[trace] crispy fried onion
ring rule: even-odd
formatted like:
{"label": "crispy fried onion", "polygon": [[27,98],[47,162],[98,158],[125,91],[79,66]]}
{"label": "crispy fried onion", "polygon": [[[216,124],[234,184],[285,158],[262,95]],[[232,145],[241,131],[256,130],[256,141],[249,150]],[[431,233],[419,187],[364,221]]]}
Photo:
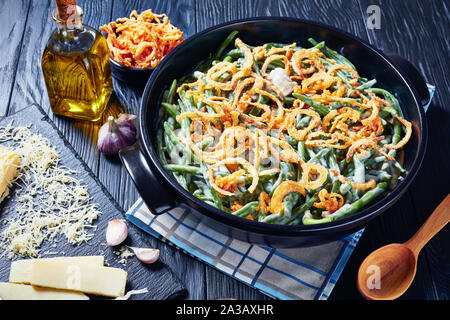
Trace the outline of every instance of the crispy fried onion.
{"label": "crispy fried onion", "polygon": [[[345,123],[350,119],[351,123],[355,123],[360,120],[360,115],[358,111],[352,108],[346,107],[342,107],[337,110],[335,109],[329,112],[324,118],[322,123],[322,127],[323,131],[328,132],[334,132],[337,128],[345,133],[348,129],[348,125]],[[328,129],[333,119],[334,120],[330,128]]]}
{"label": "crispy fried onion", "polygon": [[321,201],[313,203],[313,206],[319,209],[323,209],[330,213],[332,213],[336,211],[341,207],[342,207],[344,203],[344,199],[343,196],[337,193],[332,193],[334,192],[329,193],[325,188],[318,193],[319,199]]}
{"label": "crispy fried onion", "polygon": [[272,196],[270,204],[270,212],[274,214],[280,213],[284,210],[283,205],[283,200],[285,196],[292,192],[298,192],[305,196],[306,192],[304,187],[301,183],[294,181],[288,180],[282,182],[275,190]]}
{"label": "crispy fried onion", "polygon": [[271,55],[265,60],[263,66],[262,66],[260,71],[264,76],[268,76],[267,72],[267,69],[272,62],[277,60],[281,60],[283,61],[285,66],[284,69],[287,75],[291,74],[290,73],[290,66],[289,61],[287,57],[283,55]]}
{"label": "crispy fried onion", "polygon": [[[352,143],[352,139],[347,136],[343,134],[337,133],[327,133],[320,131],[310,133],[305,141],[305,146],[312,147],[320,147],[340,149],[347,149]],[[321,139],[315,139],[317,138],[323,138]],[[328,139],[322,139],[326,137]]]}
{"label": "crispy fried onion", "polygon": [[[215,169],[223,165],[232,164],[239,164],[244,167],[252,178],[252,182],[248,190],[249,193],[253,193],[257,186],[259,178],[258,173],[254,167],[249,162],[242,158],[238,157],[232,158],[227,158],[216,163],[210,166],[207,171],[208,178],[211,185],[216,191],[223,195],[227,196],[231,196],[235,194],[235,192],[231,192],[223,189],[219,187],[216,183],[216,179],[214,179],[214,169]],[[239,172],[240,176],[245,174],[245,170],[239,170],[234,172]]]}
{"label": "crispy fried onion", "polygon": [[360,159],[365,157],[367,154],[367,150],[365,149],[372,148],[373,148],[388,159],[390,160],[394,160],[394,158],[383,151],[381,149],[377,144],[377,140],[368,138],[364,138],[354,141],[348,150],[346,157],[346,162],[350,162],[355,152],[358,152],[359,154],[357,157]]}
{"label": "crispy fried onion", "polygon": [[241,169],[233,172],[229,175],[225,176],[220,176],[216,178],[215,182],[218,187],[222,190],[225,190],[235,192],[237,191],[236,186],[237,188],[237,182],[239,178],[245,174],[245,170]]}
{"label": "crispy fried onion", "polygon": [[402,118],[395,114],[394,113],[394,117],[403,124],[406,128],[406,133],[404,137],[395,145],[389,144],[384,145],[384,147],[388,149],[395,150],[400,148],[404,146],[409,140],[411,136],[412,132],[412,127],[411,122],[407,121],[407,120]]}
{"label": "crispy fried onion", "polygon": [[321,71],[314,73],[311,77],[307,78],[302,81],[302,92],[305,93],[315,93],[319,90],[323,90],[328,88],[333,85],[335,81],[335,77],[331,76],[327,73],[323,71]]}
{"label": "crispy fried onion", "polygon": [[328,170],[324,167],[316,163],[303,163],[302,166],[302,176],[300,182],[301,185],[310,190],[314,190],[319,188],[327,181],[328,175]]}
{"label": "crispy fried onion", "polygon": [[328,74],[330,74],[330,75],[339,70],[345,70],[349,72],[353,79],[352,81],[356,84],[358,80],[359,76],[357,72],[354,69],[347,65],[337,64],[335,64],[328,69]]}
{"label": "crispy fried onion", "polygon": [[[310,109],[303,109],[297,108],[292,111],[289,115],[287,121],[288,124],[287,129],[290,136],[295,139],[299,141],[303,141],[308,133],[313,129],[321,125],[321,120],[320,115],[316,112]],[[304,129],[300,130],[296,128],[296,118],[298,114],[303,114],[308,116],[312,118],[308,126]]]}
{"label": "crispy fried onion", "polygon": [[233,75],[237,72],[236,62],[233,63],[225,61],[221,61],[223,62],[218,63],[208,70],[206,77],[208,83],[208,87],[213,87],[228,91],[233,89],[234,85],[234,78],[232,78],[227,82],[222,82],[218,81],[219,77],[225,75],[223,74],[229,73]]}
{"label": "crispy fried onion", "polygon": [[292,67],[296,74],[302,77],[306,75],[314,72],[317,70],[321,71],[325,71],[325,68],[322,63],[319,57],[320,51],[317,49],[300,49],[293,53],[291,61]]}
{"label": "crispy fried onion", "polygon": [[210,121],[221,117],[225,115],[222,113],[214,113],[202,112],[197,109],[193,111],[189,112],[185,112],[177,116],[175,120],[180,121],[187,117],[192,119],[199,118],[209,121]]}
{"label": "crispy fried onion", "polygon": [[253,64],[253,55],[251,49],[244,43],[238,38],[235,41],[236,46],[244,53],[245,61],[241,68],[244,72],[246,71],[250,71]]}
{"label": "crispy fried onion", "polygon": [[263,212],[268,213],[270,209],[271,201],[270,196],[265,192],[264,191],[260,193],[259,198],[259,202],[260,208]]}
{"label": "crispy fried onion", "polygon": [[356,190],[366,191],[366,190],[375,188],[376,186],[376,181],[372,179],[364,183],[361,183],[355,182],[340,174],[335,170],[331,169],[330,171],[333,175],[337,177],[339,181],[343,184],[350,183],[352,188]]}
{"label": "crispy fried onion", "polygon": [[[303,163],[303,161],[300,157],[286,140],[282,140],[272,137],[268,137],[270,143],[269,144],[269,148],[272,154],[276,155],[281,161],[296,163]],[[274,147],[274,146],[280,147],[283,150],[279,151]]]}

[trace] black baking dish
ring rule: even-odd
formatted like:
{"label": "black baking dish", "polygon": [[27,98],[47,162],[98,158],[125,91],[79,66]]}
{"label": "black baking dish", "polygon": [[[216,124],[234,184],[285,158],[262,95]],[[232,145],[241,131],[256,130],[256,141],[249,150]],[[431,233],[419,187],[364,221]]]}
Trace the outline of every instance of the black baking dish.
{"label": "black baking dish", "polygon": [[[133,179],[142,198],[154,214],[163,214],[174,207],[181,206],[213,228],[232,237],[252,243],[275,247],[293,247],[318,244],[337,239],[361,229],[372,219],[385,211],[402,196],[414,178],[419,169],[425,153],[427,137],[426,121],[423,106],[429,99],[428,91],[422,77],[410,63],[395,54],[384,54],[361,39],[338,29],[318,23],[294,18],[266,17],[247,19],[225,23],[205,30],[189,38],[171,51],[153,72],[146,86],[141,103],[139,119],[140,123],[139,144],[119,153],[122,161]],[[250,45],[259,45],[267,42],[290,43],[294,42],[305,47],[309,47],[307,39],[311,37],[324,42],[331,48],[341,53],[353,63],[362,76],[377,79],[377,86],[384,88],[395,94],[401,105],[405,118],[412,122],[413,133],[404,153],[404,166],[408,171],[407,176],[387,195],[370,206],[351,216],[329,223],[310,225],[289,226],[263,223],[237,217],[217,209],[198,199],[180,186],[164,169],[160,163],[156,147],[156,134],[160,116],[160,103],[164,92],[174,80],[191,73],[199,63],[207,58],[209,53],[215,51],[221,43],[234,29],[239,31],[238,37]]]}

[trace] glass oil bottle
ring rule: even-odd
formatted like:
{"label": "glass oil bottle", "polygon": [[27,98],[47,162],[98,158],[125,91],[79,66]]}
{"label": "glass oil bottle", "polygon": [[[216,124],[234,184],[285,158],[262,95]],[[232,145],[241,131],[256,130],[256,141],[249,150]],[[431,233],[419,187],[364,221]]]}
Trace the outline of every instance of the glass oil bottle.
{"label": "glass oil bottle", "polygon": [[54,114],[82,120],[95,122],[101,119],[103,113],[106,108],[113,89],[108,49],[106,40],[100,32],[88,26],[82,24],[83,10],[75,4],[75,0],[56,0],[57,7],[52,11],[52,17],[58,27],[51,35],[43,54],[41,64],[52,110]]}

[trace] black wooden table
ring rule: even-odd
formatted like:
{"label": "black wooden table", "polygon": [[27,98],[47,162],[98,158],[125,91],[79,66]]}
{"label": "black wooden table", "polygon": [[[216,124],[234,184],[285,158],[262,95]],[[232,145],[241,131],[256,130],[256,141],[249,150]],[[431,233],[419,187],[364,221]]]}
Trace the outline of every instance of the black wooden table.
{"label": "black wooden table", "polygon": [[[367,41],[385,52],[396,52],[415,64],[429,83],[436,85],[437,92],[428,112],[429,138],[426,157],[419,173],[406,194],[387,212],[369,224],[329,299],[362,299],[356,288],[355,280],[358,267],[367,254],[384,244],[405,241],[412,236],[436,206],[450,192],[450,109],[448,68],[449,54],[449,9],[447,1],[393,0],[363,0],[359,1],[263,0],[77,0],[78,4],[85,10],[84,23],[96,28],[119,17],[128,16],[133,9],[140,11],[151,8],[154,12],[167,14],[173,23],[184,31],[186,37],[216,24],[242,18],[260,16],[289,16],[322,22],[349,32]],[[51,0],[0,0],[0,19],[2,26],[0,37],[0,116],[11,114],[35,102],[42,106],[78,152],[124,209],[129,208],[139,197],[129,177],[119,161],[107,159],[99,153],[95,145],[98,126],[59,118],[52,115],[40,66],[41,55],[51,31],[55,28],[50,15],[55,3]],[[239,299],[268,299],[265,295],[229,277],[174,249],[162,252],[162,257],[186,285],[189,292],[186,299],[215,299],[223,297],[233,297]],[[419,258],[417,276],[411,287],[401,299],[448,299],[450,295],[450,232],[446,228],[425,247]],[[122,105],[128,113],[138,113],[142,91],[115,82],[115,95],[111,102],[113,108]],[[379,26],[372,15],[380,12]]]}

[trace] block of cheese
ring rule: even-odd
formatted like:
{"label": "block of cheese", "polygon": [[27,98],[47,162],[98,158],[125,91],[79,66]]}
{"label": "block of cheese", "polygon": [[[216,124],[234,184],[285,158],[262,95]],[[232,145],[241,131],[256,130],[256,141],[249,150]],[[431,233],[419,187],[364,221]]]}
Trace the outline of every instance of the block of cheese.
{"label": "block of cheese", "polygon": [[70,262],[58,262],[46,260],[36,260],[33,265],[32,271],[31,284],[44,287],[70,290],[111,297],[124,296],[127,277],[127,272],[118,268],[71,264]]}
{"label": "block of cheese", "polygon": [[57,289],[36,287],[35,286],[20,284],[0,282],[0,298],[3,300],[89,300],[89,297],[79,292],[69,291]]}
{"label": "block of cheese", "polygon": [[18,169],[20,165],[20,158],[16,152],[9,148],[3,147],[0,146],[0,204],[9,194],[9,185],[18,174],[19,170]]}
{"label": "block of cheese", "polygon": [[9,278],[9,282],[14,283],[30,284],[33,266],[35,261],[40,260],[44,260],[66,262],[73,264],[80,265],[91,265],[100,267],[104,265],[104,256],[79,256],[77,257],[61,257],[38,259],[28,259],[13,261],[11,264]]}

